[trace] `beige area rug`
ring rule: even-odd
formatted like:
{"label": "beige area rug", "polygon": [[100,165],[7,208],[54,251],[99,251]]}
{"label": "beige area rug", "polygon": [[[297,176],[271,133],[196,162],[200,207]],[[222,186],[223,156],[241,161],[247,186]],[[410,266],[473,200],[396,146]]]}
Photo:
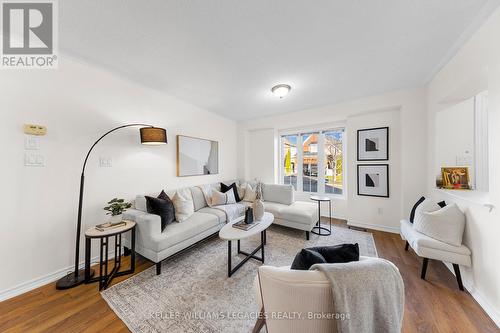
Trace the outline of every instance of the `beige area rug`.
{"label": "beige area rug", "polygon": [[[189,250],[163,262],[161,275],[156,275],[154,266],[100,293],[113,310],[134,333],[139,332],[251,332],[258,312],[253,284],[260,262],[252,259],[242,266],[231,278],[227,278],[227,242],[215,237],[201,243]],[[359,243],[360,255],[378,257],[372,234],[339,227],[332,227],[332,236],[322,237],[311,234],[311,239],[306,241],[304,232],[273,225],[267,230],[267,244],[265,248],[265,264],[276,266],[290,265],[299,250],[306,247],[347,243]],[[260,236],[242,241],[242,250],[247,252],[259,245]],[[244,256],[236,254],[236,242],[233,242],[233,267]]]}

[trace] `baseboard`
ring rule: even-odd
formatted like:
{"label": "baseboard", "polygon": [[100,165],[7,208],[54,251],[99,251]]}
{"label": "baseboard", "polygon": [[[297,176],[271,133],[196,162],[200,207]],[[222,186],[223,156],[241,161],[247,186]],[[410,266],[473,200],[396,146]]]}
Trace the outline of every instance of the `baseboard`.
{"label": "baseboard", "polygon": [[366,223],[358,221],[350,220],[348,220],[347,223],[348,226],[358,227],[362,228],[369,229],[377,230],[387,232],[398,234],[400,233],[400,228],[398,227],[392,227],[375,224]]}
{"label": "baseboard", "polygon": [[[35,279],[25,282],[11,288],[1,291],[0,292],[0,302],[4,301],[10,298],[17,296],[55,281],[66,275],[74,269],[73,265],[64,268]],[[99,261],[99,257],[97,255],[91,259],[92,264]],[[83,260],[79,265],[79,269],[83,269],[85,265]],[[114,251],[108,253],[110,258],[114,257]]]}
{"label": "baseboard", "polygon": [[[464,287],[493,321],[500,329],[500,314],[487,300],[477,289],[462,277],[462,280]],[[452,264],[443,262],[453,275],[455,276],[454,270]]]}

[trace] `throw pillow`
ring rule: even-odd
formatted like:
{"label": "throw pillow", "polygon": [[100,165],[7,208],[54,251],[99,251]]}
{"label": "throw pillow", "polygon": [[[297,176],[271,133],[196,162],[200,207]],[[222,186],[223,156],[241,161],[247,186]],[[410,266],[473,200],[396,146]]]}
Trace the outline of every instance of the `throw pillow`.
{"label": "throw pillow", "polygon": [[430,212],[423,212],[422,217],[415,222],[414,227],[415,230],[430,237],[454,246],[462,246],[462,240],[465,227],[465,214],[460,210],[456,204],[450,204],[436,211]]}
{"label": "throw pillow", "polygon": [[236,183],[233,183],[230,185],[229,186],[223,183],[220,183],[221,188],[221,192],[225,193],[231,190],[233,191],[236,202],[240,202],[241,200],[241,198],[239,196]]}
{"label": "throw pillow", "polygon": [[171,200],[166,194],[163,190],[157,198],[146,196],[146,202],[147,212],[151,214],[159,215],[161,219],[161,231],[163,232],[167,225],[175,221],[175,211],[174,206]]}
{"label": "throw pillow", "polygon": [[253,187],[249,184],[246,184],[245,193],[243,200],[243,201],[250,202],[254,202],[256,199],[256,192],[255,188],[251,188]]}
{"label": "throw pillow", "polygon": [[327,263],[345,263],[353,261],[359,261],[359,247],[358,243],[354,244],[343,244],[332,246],[325,246],[308,248],[308,250],[312,250],[317,252],[322,255],[325,259]]}
{"label": "throw pillow", "polygon": [[412,209],[410,214],[409,221],[411,223],[415,222],[414,221],[415,216],[415,212],[417,208],[425,199],[425,198],[423,195],[415,204]]}
{"label": "throw pillow", "polygon": [[241,200],[243,200],[245,194],[246,184],[245,182],[245,184],[237,185],[237,189],[238,195]]}
{"label": "throw pillow", "polygon": [[415,224],[418,224],[423,217],[423,213],[426,212],[432,212],[437,210],[440,209],[436,202],[429,199],[425,199],[420,205],[418,205],[415,211],[415,215],[414,219],[413,226],[415,229]]}
{"label": "throw pillow", "polygon": [[303,249],[296,255],[291,267],[292,270],[308,270],[312,265],[322,263],[327,263],[324,257],[319,253],[315,251],[308,249]]}
{"label": "throw pillow", "polygon": [[187,194],[182,191],[177,191],[173,197],[172,200],[175,210],[175,216],[177,221],[180,222],[184,221],[190,217],[194,212],[194,205],[192,200]]}
{"label": "throw pillow", "polygon": [[212,195],[211,202],[212,206],[224,205],[231,204],[235,204],[236,202],[233,191],[229,191],[225,193],[223,193],[219,191],[213,190]]}

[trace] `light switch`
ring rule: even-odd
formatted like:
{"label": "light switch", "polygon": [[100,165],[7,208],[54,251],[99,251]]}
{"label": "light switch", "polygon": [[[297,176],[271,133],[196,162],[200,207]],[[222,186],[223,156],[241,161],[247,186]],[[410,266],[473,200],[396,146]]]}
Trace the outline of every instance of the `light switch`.
{"label": "light switch", "polygon": [[100,157],[99,160],[99,167],[112,167],[112,158],[110,157]]}

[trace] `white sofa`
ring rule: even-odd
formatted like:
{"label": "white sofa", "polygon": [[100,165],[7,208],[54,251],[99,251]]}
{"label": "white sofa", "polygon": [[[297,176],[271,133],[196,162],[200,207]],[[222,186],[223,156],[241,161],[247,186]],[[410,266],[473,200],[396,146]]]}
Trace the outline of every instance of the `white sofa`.
{"label": "white sofa", "polygon": [[429,259],[433,259],[442,261],[452,263],[460,290],[464,290],[461,278],[459,264],[470,268],[471,264],[471,250],[464,245],[455,246],[445,243],[430,237],[423,234],[414,229],[412,224],[407,220],[400,220],[400,232],[402,239],[406,241],[405,249],[407,252],[410,245],[418,256],[423,257],[423,264],[420,278],[425,279]]}
{"label": "white sofa", "polygon": [[[161,221],[159,216],[147,212],[145,195],[138,195],[135,200],[134,208],[126,211],[123,216],[124,219],[132,220],[137,223],[136,238],[136,252],[156,263],[157,274],[161,274],[161,261],[181,251],[186,249],[215,234],[227,223],[225,213],[217,209],[208,207],[203,193],[199,187],[195,186],[166,192],[172,198],[176,191],[181,191],[192,198],[195,213],[182,223],[175,222],[166,226],[165,230],[161,232]],[[294,200],[293,186],[266,184],[263,187],[263,195],[265,211],[272,213],[275,217],[274,223],[305,231],[308,239],[309,233],[317,221],[318,215],[317,205],[312,202],[302,202]],[[251,206],[251,202],[241,201],[241,216],[247,206]],[[130,248],[130,240],[125,235],[123,244]],[[220,189],[220,183],[210,185],[215,188]]]}

